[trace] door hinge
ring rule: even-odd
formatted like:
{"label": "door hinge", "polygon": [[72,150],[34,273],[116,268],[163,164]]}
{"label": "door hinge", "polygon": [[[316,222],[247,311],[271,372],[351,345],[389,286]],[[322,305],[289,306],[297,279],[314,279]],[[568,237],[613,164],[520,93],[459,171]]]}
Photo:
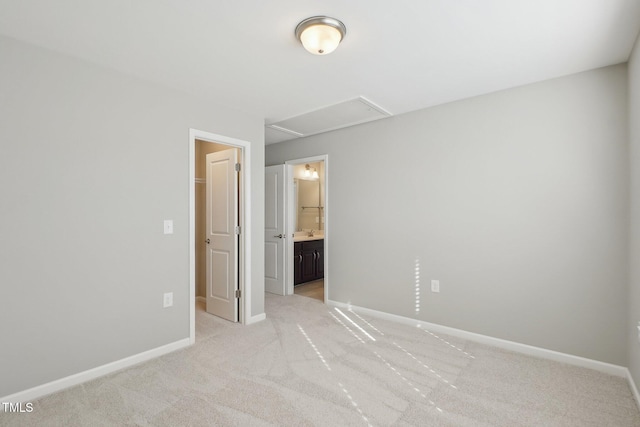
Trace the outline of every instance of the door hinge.
{"label": "door hinge", "polygon": [[241,170],[241,165],[240,163],[236,163],[235,166],[235,170],[236,172],[240,172]]}
{"label": "door hinge", "polygon": [[235,298],[239,298],[237,299],[241,298],[241,291],[242,290],[239,289],[235,290]]}
{"label": "door hinge", "polygon": [[236,235],[240,235],[241,233],[241,226],[236,226],[235,229],[235,233]]}

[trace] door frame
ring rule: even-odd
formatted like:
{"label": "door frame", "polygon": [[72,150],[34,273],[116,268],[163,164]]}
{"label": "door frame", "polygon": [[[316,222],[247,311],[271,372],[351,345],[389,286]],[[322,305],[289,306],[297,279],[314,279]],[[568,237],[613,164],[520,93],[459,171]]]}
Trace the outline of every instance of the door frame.
{"label": "door frame", "polygon": [[[328,241],[329,241],[330,220],[329,209],[329,154],[310,156],[310,157],[295,159],[285,161],[285,165],[296,165],[322,161],[324,164],[324,265],[324,304],[328,303],[330,269],[328,267],[330,258]],[[293,176],[286,176],[286,185],[285,192],[287,196],[287,230],[293,234],[292,230],[295,231],[295,212],[296,208],[293,204]],[[287,295],[293,294],[294,268],[292,260],[293,260],[294,246],[293,239],[287,239],[286,246],[287,271],[286,276],[286,285]]]}
{"label": "door frame", "polygon": [[251,315],[251,208],[251,185],[250,142],[191,128],[189,132],[189,247],[189,292],[190,344],[195,343],[195,302],[196,298],[195,291],[195,148],[196,139],[240,149],[239,160],[242,166],[240,173],[240,194],[239,198],[240,208],[239,220],[241,229],[238,258],[239,269],[238,284],[241,294],[239,309],[239,323],[247,325]]}

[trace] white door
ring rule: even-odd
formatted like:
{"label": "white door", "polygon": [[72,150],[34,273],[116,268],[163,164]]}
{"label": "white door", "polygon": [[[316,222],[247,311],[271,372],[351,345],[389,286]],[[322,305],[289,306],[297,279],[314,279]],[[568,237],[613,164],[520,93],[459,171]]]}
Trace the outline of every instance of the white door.
{"label": "white door", "polygon": [[292,237],[287,235],[286,224],[286,204],[285,193],[286,165],[266,166],[265,171],[265,291],[280,295],[286,295],[286,275],[287,271],[286,254],[286,241]]}
{"label": "white door", "polygon": [[238,322],[238,300],[235,295],[238,288],[238,194],[237,149],[229,149],[223,151],[207,154],[206,159],[206,284],[206,311],[210,313],[234,322]]}

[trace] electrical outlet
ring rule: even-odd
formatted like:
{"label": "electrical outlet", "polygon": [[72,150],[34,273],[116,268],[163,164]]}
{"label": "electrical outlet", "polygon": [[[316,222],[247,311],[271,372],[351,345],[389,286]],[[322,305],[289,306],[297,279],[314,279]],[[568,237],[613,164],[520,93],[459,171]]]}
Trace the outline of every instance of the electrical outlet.
{"label": "electrical outlet", "polygon": [[163,298],[163,308],[171,307],[173,304],[173,293],[171,292],[167,292],[169,293],[164,293]]}
{"label": "electrical outlet", "polygon": [[173,234],[173,220],[164,220],[164,234]]}
{"label": "electrical outlet", "polygon": [[440,284],[439,280],[431,280],[431,291],[434,292],[440,292]]}

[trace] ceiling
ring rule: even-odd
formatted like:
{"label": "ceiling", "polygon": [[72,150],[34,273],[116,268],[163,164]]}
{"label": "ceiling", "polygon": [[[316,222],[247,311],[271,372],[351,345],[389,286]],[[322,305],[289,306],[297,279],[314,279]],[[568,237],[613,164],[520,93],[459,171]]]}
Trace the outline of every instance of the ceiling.
{"label": "ceiling", "polygon": [[[473,96],[627,61],[640,27],[640,0],[398,0],[391,2],[379,0],[287,0],[269,1],[241,0],[0,0],[0,34],[58,51],[193,94],[264,119],[266,125],[362,97],[386,113],[394,115]],[[304,50],[293,35],[296,24],[307,17],[325,14],[343,21],[348,33],[336,52],[326,56],[313,56]],[[267,129],[267,143],[297,137]]]}

